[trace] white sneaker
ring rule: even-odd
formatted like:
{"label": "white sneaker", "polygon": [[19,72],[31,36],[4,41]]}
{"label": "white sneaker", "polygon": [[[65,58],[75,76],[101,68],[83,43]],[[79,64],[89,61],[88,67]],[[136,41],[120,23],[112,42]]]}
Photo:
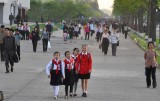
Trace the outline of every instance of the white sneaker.
{"label": "white sneaker", "polygon": [[68,96],[65,96],[65,99],[68,99]]}

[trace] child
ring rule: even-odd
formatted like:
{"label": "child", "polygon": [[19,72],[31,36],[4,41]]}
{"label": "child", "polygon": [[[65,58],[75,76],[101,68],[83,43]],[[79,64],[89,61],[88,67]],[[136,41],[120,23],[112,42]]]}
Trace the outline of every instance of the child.
{"label": "child", "polygon": [[82,90],[83,92],[82,97],[87,97],[87,93],[88,83],[88,79],[90,79],[90,75],[92,71],[92,59],[91,54],[87,52],[87,45],[85,44],[83,45],[82,46],[82,52],[78,55],[76,65],[76,71],[78,74],[78,76],[81,80]]}
{"label": "child", "polygon": [[65,53],[65,57],[66,57],[64,61],[65,69],[65,78],[63,84],[64,82],[65,88],[65,93],[66,93],[65,97],[67,100],[68,96],[68,86],[70,86],[70,96],[72,97],[73,96],[73,92],[74,78],[73,70],[74,64],[74,60],[71,56],[69,51],[66,51]]}
{"label": "child", "polygon": [[156,68],[158,64],[157,63],[156,59],[157,55],[154,49],[155,45],[154,47],[154,42],[149,42],[148,45],[148,50],[145,52],[144,57],[145,61],[145,65],[146,79],[147,87],[148,89],[151,85],[151,75],[152,75],[153,84],[152,82],[153,85],[153,88],[156,88],[157,84],[156,79]]}
{"label": "child", "polygon": [[67,36],[69,35],[65,32],[64,34],[63,32],[64,41],[67,41]]}
{"label": "child", "polygon": [[65,77],[64,68],[64,63],[59,59],[60,57],[60,53],[59,52],[55,52],[54,55],[54,59],[50,61],[48,65],[46,67],[46,72],[48,76],[49,79],[50,77],[50,85],[54,86],[53,87],[54,93],[54,99],[58,99],[57,98],[59,91],[59,85],[63,84],[62,83],[62,79],[66,78]]}
{"label": "child", "polygon": [[74,74],[74,96],[77,96],[76,91],[77,91],[78,81],[79,80],[78,77],[77,72],[76,74],[75,66],[77,59],[77,57],[79,53],[79,49],[78,48],[74,48],[73,50],[73,54],[72,57],[74,60],[74,70],[73,68]]}

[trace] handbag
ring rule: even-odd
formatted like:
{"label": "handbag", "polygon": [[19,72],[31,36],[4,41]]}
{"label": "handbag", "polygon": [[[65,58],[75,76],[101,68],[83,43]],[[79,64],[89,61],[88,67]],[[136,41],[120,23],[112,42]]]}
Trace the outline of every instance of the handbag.
{"label": "handbag", "polygon": [[51,45],[49,40],[48,42],[48,47],[46,48],[51,48]]}
{"label": "handbag", "polygon": [[32,33],[29,34],[29,39],[32,39]]}
{"label": "handbag", "polygon": [[117,46],[119,46],[119,39],[117,42]]}
{"label": "handbag", "polygon": [[99,49],[103,48],[102,47],[102,43],[99,44]]}
{"label": "handbag", "polygon": [[13,59],[14,63],[18,63],[19,61],[19,57],[17,53],[16,52],[13,56]]}
{"label": "handbag", "polygon": [[4,92],[0,91],[0,101],[4,101],[4,98],[3,93]]}

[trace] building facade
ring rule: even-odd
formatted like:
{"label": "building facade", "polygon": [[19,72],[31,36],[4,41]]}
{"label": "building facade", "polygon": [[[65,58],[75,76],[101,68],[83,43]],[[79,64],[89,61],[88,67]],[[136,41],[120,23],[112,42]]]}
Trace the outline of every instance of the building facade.
{"label": "building facade", "polygon": [[30,0],[0,0],[0,24],[9,24],[9,15],[12,13],[15,18],[16,18],[16,17],[18,14],[22,17],[20,18],[24,18],[26,15],[29,8],[30,10]]}

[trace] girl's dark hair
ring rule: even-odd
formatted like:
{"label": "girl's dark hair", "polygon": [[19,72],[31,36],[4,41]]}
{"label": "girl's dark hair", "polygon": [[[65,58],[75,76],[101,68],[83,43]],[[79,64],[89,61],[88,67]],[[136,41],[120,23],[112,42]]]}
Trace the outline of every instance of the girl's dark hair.
{"label": "girl's dark hair", "polygon": [[58,53],[60,56],[60,52],[56,51],[55,53],[54,51],[54,55]]}
{"label": "girl's dark hair", "polygon": [[64,55],[65,55],[66,58],[67,53],[70,53],[70,51],[66,51]]}
{"label": "girl's dark hair", "polygon": [[148,48],[150,44],[153,44],[155,46],[153,41],[149,42],[148,43]]}
{"label": "girl's dark hair", "polygon": [[78,51],[80,50],[78,48],[74,48],[73,51],[79,50]]}

